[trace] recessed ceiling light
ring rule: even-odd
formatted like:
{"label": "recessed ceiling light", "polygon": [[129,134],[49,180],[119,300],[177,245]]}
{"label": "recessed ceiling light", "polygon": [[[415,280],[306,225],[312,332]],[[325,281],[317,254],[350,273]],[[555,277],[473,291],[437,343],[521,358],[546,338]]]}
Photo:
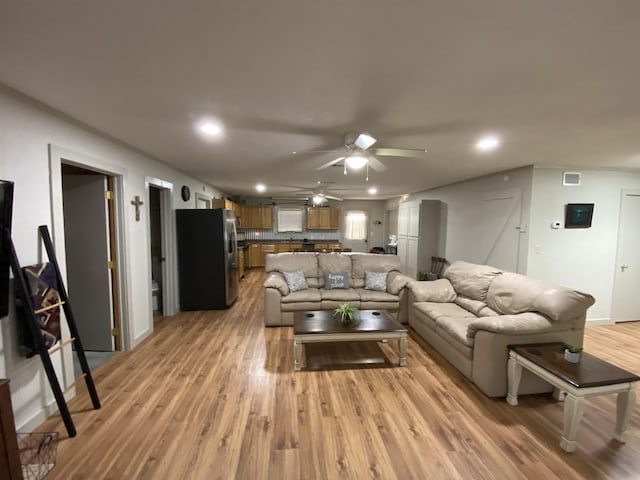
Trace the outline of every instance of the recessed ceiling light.
{"label": "recessed ceiling light", "polygon": [[477,141],[475,145],[475,149],[482,152],[491,151],[499,147],[501,142],[499,137],[494,136],[486,136],[481,138]]}
{"label": "recessed ceiling light", "polygon": [[346,158],[346,164],[351,168],[355,170],[359,169],[365,166],[367,162],[367,160],[364,156],[358,155],[353,155]]}
{"label": "recessed ceiling light", "polygon": [[265,185],[260,183],[261,184],[257,184],[255,187],[258,192],[262,193],[266,191],[266,187]]}
{"label": "recessed ceiling light", "polygon": [[204,122],[206,123],[202,123],[199,127],[202,132],[208,135],[214,136],[219,134],[222,133],[222,129],[220,125],[210,122]]}
{"label": "recessed ceiling light", "polygon": [[368,193],[372,195],[375,195],[377,192],[377,188],[375,187],[371,187],[368,189]]}

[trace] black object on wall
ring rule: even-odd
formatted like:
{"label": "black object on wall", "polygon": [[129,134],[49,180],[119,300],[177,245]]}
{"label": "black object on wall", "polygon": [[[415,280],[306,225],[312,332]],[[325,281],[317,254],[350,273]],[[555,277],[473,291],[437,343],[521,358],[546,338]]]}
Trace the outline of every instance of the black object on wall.
{"label": "black object on wall", "polygon": [[0,180],[0,318],[8,315],[9,283],[10,255],[10,250],[7,240],[11,238],[12,211],[13,199],[14,183],[10,181]]}
{"label": "black object on wall", "polygon": [[200,310],[221,309],[231,306],[238,296],[237,245],[234,213],[230,210],[220,209],[177,209],[176,216],[180,310]]}

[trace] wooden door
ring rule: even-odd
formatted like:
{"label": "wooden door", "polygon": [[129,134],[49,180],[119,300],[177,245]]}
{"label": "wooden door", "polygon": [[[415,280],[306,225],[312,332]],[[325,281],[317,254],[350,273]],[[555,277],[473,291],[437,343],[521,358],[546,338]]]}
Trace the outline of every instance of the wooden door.
{"label": "wooden door", "polygon": [[270,206],[261,206],[261,228],[268,229],[273,229],[273,208]]}
{"label": "wooden door", "polygon": [[251,244],[249,248],[249,267],[254,268],[260,266],[260,260],[261,248],[260,244]]}
{"label": "wooden door", "polygon": [[339,230],[340,228],[340,218],[341,210],[336,208],[331,208],[330,211],[331,215],[330,224],[330,229],[335,230]]}
{"label": "wooden door", "polygon": [[307,229],[318,229],[320,224],[320,213],[318,207],[309,207],[307,210]]}
{"label": "wooden door", "polygon": [[63,185],[64,219],[68,293],[84,349],[91,351],[114,351],[113,331],[114,325],[113,321],[111,273],[109,269],[110,247],[108,206],[105,196],[107,189],[107,180],[104,174],[63,174]]}
{"label": "wooden door", "polygon": [[612,318],[616,322],[640,320],[640,296],[638,296],[638,285],[640,285],[640,241],[640,190],[623,190],[622,194],[618,238],[617,259],[613,293]]}
{"label": "wooden door", "polygon": [[319,229],[331,229],[331,207],[321,207],[319,210]]}

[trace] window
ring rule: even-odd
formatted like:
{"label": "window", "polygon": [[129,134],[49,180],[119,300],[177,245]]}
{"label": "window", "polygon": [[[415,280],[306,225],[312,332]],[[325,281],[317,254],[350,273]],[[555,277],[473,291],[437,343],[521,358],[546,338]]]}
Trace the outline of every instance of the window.
{"label": "window", "polygon": [[347,211],[345,215],[345,240],[358,240],[362,241],[367,239],[367,216],[366,212],[360,211]]}
{"label": "window", "polygon": [[301,207],[283,207],[285,208],[278,207],[277,214],[277,232],[303,232],[303,227],[304,209]]}

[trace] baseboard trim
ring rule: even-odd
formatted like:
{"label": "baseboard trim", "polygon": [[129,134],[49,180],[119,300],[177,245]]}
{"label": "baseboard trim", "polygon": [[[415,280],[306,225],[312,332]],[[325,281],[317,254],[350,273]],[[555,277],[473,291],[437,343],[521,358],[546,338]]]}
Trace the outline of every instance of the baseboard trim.
{"label": "baseboard trim", "polygon": [[588,319],[586,322],[586,326],[605,325],[613,325],[616,323],[610,318],[606,318],[602,319]]}

